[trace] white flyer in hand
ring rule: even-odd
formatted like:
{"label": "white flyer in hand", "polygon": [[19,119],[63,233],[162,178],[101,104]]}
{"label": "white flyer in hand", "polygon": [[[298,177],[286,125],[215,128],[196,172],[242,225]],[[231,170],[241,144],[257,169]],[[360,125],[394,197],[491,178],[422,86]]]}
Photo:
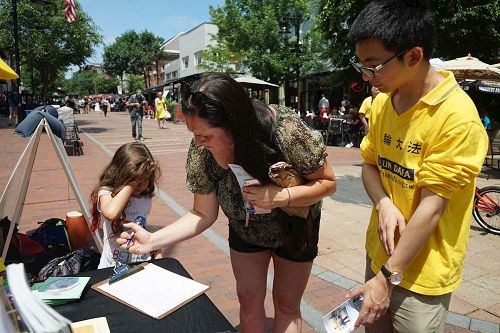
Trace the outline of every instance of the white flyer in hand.
{"label": "white flyer in hand", "polygon": [[[260,185],[260,182],[252,176],[245,170],[241,166],[234,164],[227,164],[235,175],[241,190],[242,190],[244,186],[255,185]],[[245,208],[252,208],[255,210],[255,214],[267,214],[271,212],[271,210],[257,207],[254,207],[251,203],[245,202]]]}
{"label": "white flyer in hand", "polygon": [[354,325],[359,315],[360,310],[362,305],[363,298],[361,295],[352,298],[346,301],[331,311],[323,317],[324,325],[328,333],[351,333],[354,329]]}

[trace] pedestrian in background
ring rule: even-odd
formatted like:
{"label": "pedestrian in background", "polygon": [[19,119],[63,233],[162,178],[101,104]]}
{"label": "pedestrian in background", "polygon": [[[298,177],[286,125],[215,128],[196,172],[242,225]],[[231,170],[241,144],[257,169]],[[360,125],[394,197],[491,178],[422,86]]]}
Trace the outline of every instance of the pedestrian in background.
{"label": "pedestrian in background", "polygon": [[347,144],[344,146],[347,148],[352,148],[354,145],[359,143],[359,134],[361,126],[361,122],[359,114],[358,109],[354,107],[351,107],[347,116],[347,121],[342,125],[345,126],[344,133],[346,140]]}
{"label": "pedestrian in background", "polygon": [[110,108],[110,103],[106,97],[105,97],[102,99],[103,103],[103,108],[102,106],[104,115],[106,117],[108,112]]}
{"label": "pedestrian in background", "polygon": [[366,325],[366,332],[443,332],[452,292],[459,286],[470,228],[472,203],[475,189],[475,179],[481,169],[488,146],[488,138],[472,101],[457,83],[451,72],[434,70],[429,63],[434,45],[434,23],[428,7],[418,1],[371,1],[362,11],[349,30],[348,38],[356,45],[356,59],[351,60],[353,66],[362,74],[362,78],[382,91],[373,102],[370,117],[370,130],[360,146],[363,159],[362,174],[363,184],[373,203],[373,209],[366,236],[367,265],[366,270],[366,283],[360,288],[349,293],[350,297],[363,294],[363,304],[355,326]]}
{"label": "pedestrian in background", "polygon": [[94,106],[94,110],[95,112],[99,112],[99,116],[101,114],[101,110],[99,100],[100,99],[96,98]]}
{"label": "pedestrian in background", "polygon": [[132,129],[132,136],[134,140],[139,140],[144,141],[142,130],[142,124],[144,115],[144,111],[146,107],[146,102],[145,98],[142,94],[142,90],[137,90],[135,94],[131,95],[127,103],[127,107],[129,108],[129,111]]}
{"label": "pedestrian in background", "polygon": [[371,108],[374,98],[378,95],[379,91],[377,87],[372,86],[371,89],[371,95],[364,99],[360,107],[359,112],[359,116],[361,123],[362,126],[364,130],[364,135],[367,135],[369,128],[369,119],[371,111]]}
{"label": "pedestrian in background", "polygon": [[318,103],[319,115],[321,123],[322,122],[329,122],[329,116],[330,110],[329,101],[325,96],[323,93],[321,96],[321,98]]}
{"label": "pedestrian in background", "polygon": [[163,129],[167,127],[164,127],[165,119],[166,104],[163,98],[162,97],[162,92],[158,92],[155,99],[155,111],[156,109],[155,116],[156,120],[157,118],[158,128]]}
{"label": "pedestrian in background", "polygon": [[[321,212],[321,199],[335,192],[335,177],[327,159],[322,135],[308,128],[295,112],[283,106],[268,106],[258,102],[253,104],[241,85],[233,79],[223,74],[212,74],[201,78],[192,85],[181,83],[182,104],[188,130],[194,134],[186,163],[188,188],[195,194],[193,208],[177,221],[154,233],[149,233],[136,225],[128,224],[135,232],[134,240],[128,249],[132,253],[146,253],[158,247],[165,247],[196,236],[214,224],[217,219],[220,206],[229,220],[229,240],[230,254],[240,307],[240,328],[242,332],[264,333],[266,317],[264,305],[269,265],[272,258],[274,266],[273,300],[275,316],[273,326],[275,332],[301,332],[300,302],[310,275],[313,260],[316,256]],[[270,166],[281,161],[287,162],[306,179],[304,184],[284,189],[273,184],[268,175]],[[229,166],[232,162],[240,165],[262,185],[244,187],[243,192]],[[310,219],[287,215],[281,208],[287,207],[309,207]],[[249,216],[245,209],[244,200],[258,207],[270,209],[272,213]],[[123,232],[118,242],[125,248],[129,235]]]}
{"label": "pedestrian in background", "polygon": [[13,91],[10,93],[8,102],[9,104],[9,119],[8,126],[17,126],[18,122],[18,112],[21,101],[21,97],[18,91],[17,92],[17,88],[13,83]]}
{"label": "pedestrian in background", "polygon": [[9,115],[9,109],[7,101],[7,98],[4,92],[0,91],[0,115],[3,117],[8,117]]}

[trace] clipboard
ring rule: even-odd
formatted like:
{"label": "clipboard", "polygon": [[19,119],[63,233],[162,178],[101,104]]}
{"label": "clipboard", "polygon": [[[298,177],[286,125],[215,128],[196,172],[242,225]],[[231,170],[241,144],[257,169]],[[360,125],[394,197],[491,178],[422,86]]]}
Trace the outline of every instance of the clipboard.
{"label": "clipboard", "polygon": [[[109,279],[97,283],[91,286],[92,289],[98,292],[138,311],[154,318],[160,320],[207,291],[210,287],[165,269],[152,263],[141,263],[140,265],[143,269],[114,283],[109,286]],[[155,303],[155,298],[162,301],[159,303]],[[137,281],[142,282],[137,285]]]}

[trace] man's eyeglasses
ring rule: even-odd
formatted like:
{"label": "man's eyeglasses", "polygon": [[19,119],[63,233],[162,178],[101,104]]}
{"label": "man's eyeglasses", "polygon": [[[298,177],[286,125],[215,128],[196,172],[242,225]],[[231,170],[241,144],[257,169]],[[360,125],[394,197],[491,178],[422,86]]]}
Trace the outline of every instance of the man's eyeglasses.
{"label": "man's eyeglasses", "polygon": [[382,63],[373,68],[367,67],[366,67],[362,65],[356,61],[356,57],[353,57],[350,61],[351,65],[360,73],[370,78],[374,78],[376,73],[377,72],[381,70],[385,65],[395,58],[403,54],[409,50],[405,50],[395,55],[394,55]]}

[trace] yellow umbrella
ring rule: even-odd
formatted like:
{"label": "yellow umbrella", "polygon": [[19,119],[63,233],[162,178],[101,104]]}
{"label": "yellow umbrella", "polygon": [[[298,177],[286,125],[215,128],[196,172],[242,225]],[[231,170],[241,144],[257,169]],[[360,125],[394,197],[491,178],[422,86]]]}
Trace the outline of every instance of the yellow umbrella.
{"label": "yellow umbrella", "polygon": [[15,79],[19,78],[18,74],[13,70],[1,59],[0,60],[0,79]]}

